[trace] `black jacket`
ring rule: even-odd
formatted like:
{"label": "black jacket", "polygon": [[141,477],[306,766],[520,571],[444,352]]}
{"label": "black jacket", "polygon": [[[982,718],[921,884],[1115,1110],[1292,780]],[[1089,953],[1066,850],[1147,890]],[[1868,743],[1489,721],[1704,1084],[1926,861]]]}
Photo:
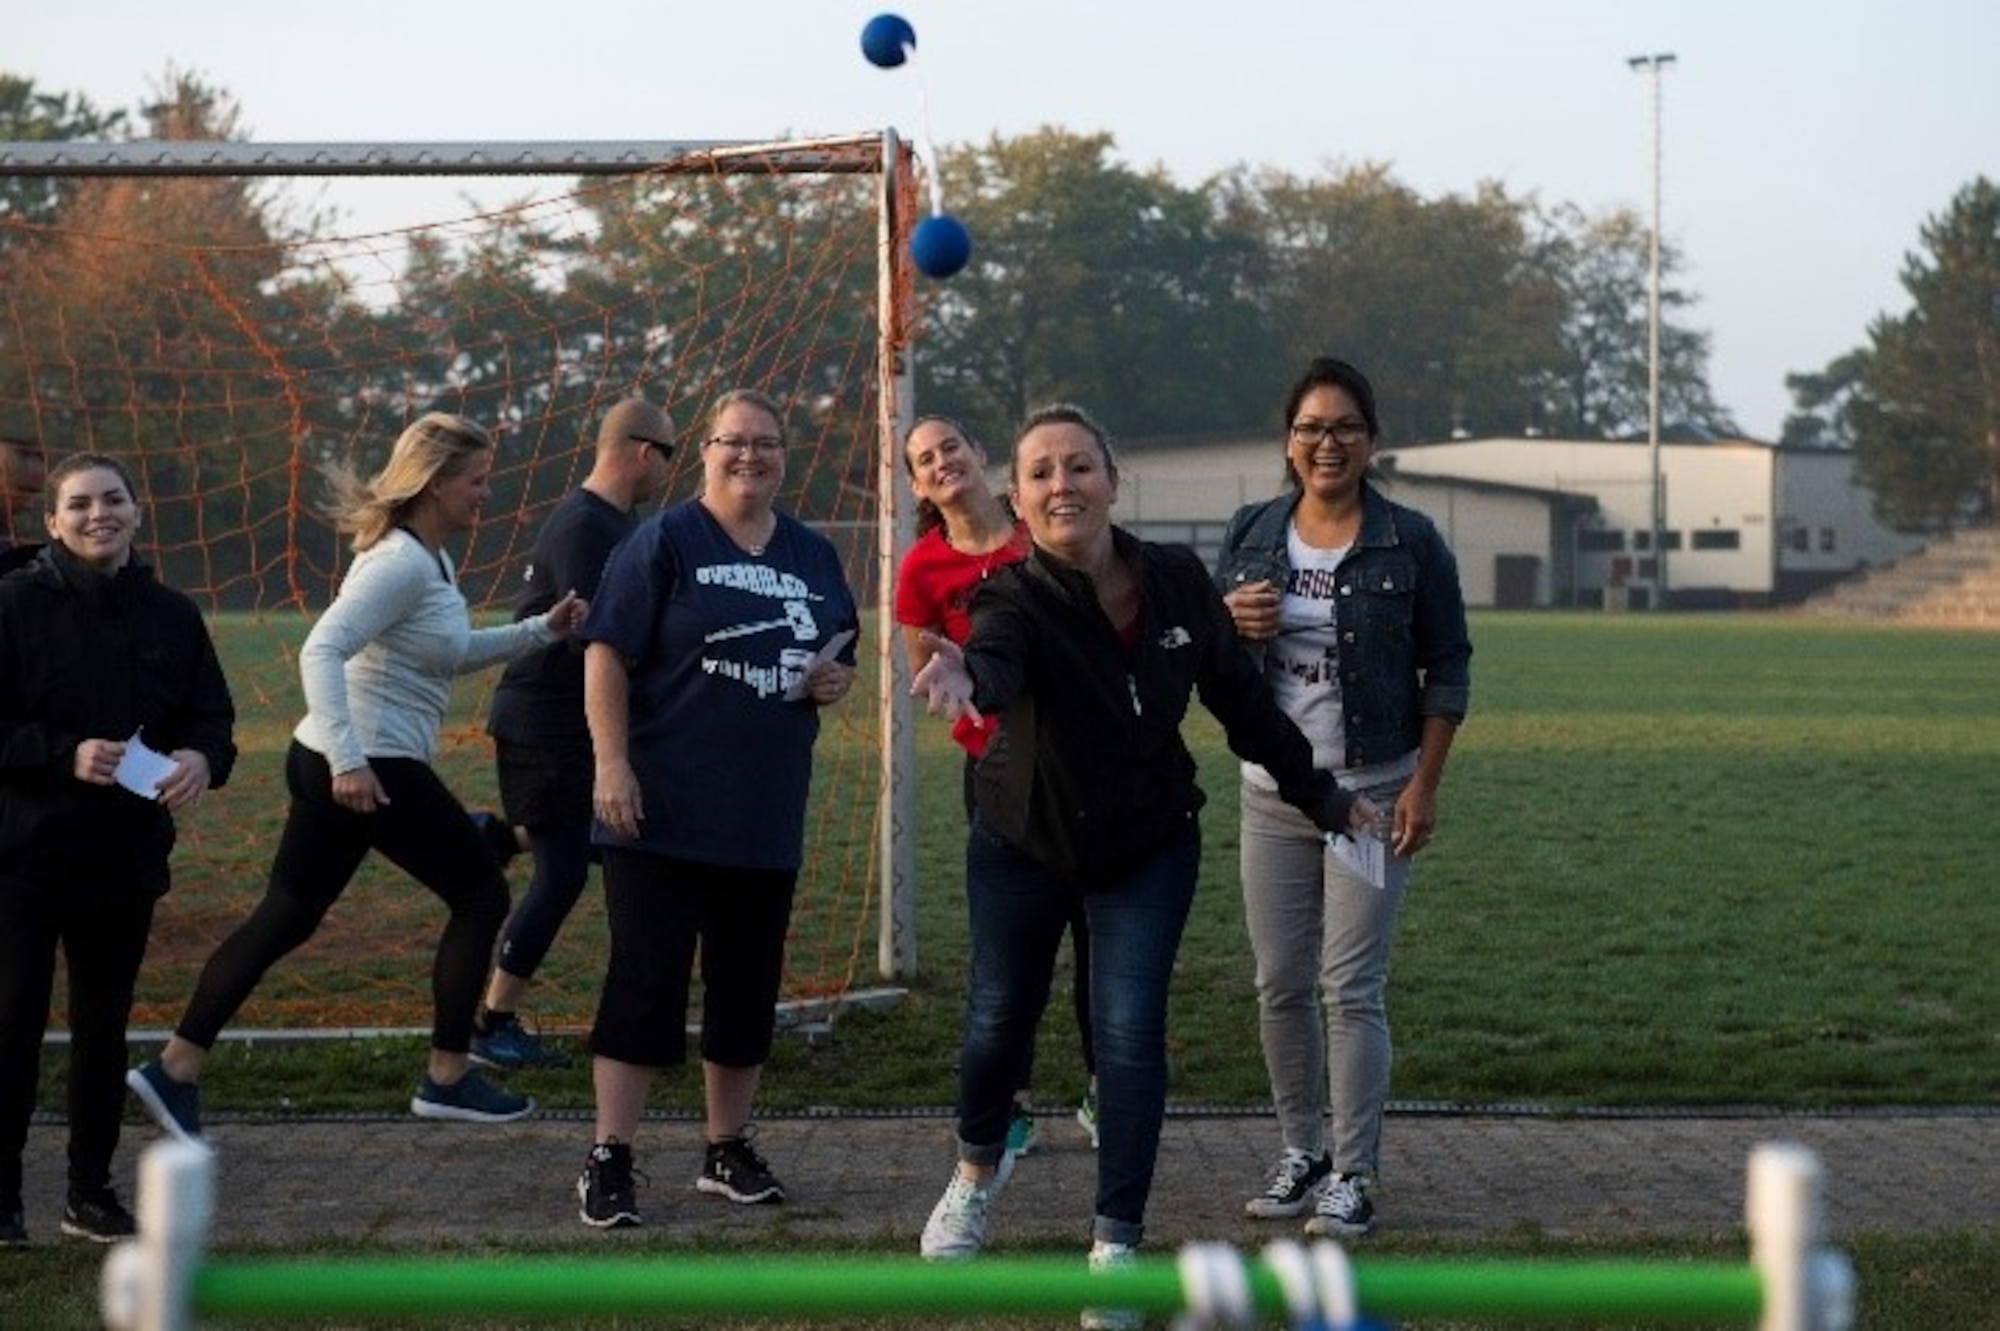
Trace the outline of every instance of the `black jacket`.
{"label": "black jacket", "polygon": [[68,890],[165,892],[174,833],[172,817],[160,806],[120,787],[80,783],[73,774],[74,751],[85,738],[125,739],[143,727],[145,743],[163,753],[187,747],[207,756],[213,787],[226,783],[235,759],[233,703],[215,649],[195,602],[155,580],[150,569],[133,561],[108,578],[51,542],[31,563],[0,578],[0,891],[27,885]]}
{"label": "black jacket", "polygon": [[1222,722],[1233,752],[1270,770],[1284,797],[1326,830],[1344,826],[1352,801],[1329,773],[1314,770],[1311,745],[1276,704],[1201,563],[1188,549],[1146,543],[1114,527],[1118,552],[1141,571],[1141,606],[1136,642],[1129,649],[1120,642],[1087,577],[1036,550],[1026,560],[998,571],[974,592],[965,662],[975,681],[975,706],[1006,716],[974,775],[980,817],[995,833],[1052,870],[1085,886],[1135,868],[1194,817],[1206,801],[1180,730],[1193,694]]}

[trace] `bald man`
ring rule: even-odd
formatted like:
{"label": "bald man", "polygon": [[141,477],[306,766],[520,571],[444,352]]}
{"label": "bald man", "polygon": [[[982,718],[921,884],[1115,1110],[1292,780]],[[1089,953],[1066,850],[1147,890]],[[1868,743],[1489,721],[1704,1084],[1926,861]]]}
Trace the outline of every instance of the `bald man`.
{"label": "bald man", "polygon": [[46,458],[41,443],[21,438],[0,436],[0,572],[27,562],[33,555],[46,528],[41,510],[46,481]]}
{"label": "bald man", "polygon": [[[525,829],[535,865],[529,888],[502,930],[496,962],[472,1039],[472,1058],[502,1069],[567,1065],[570,1058],[521,1025],[515,1008],[585,885],[591,854],[593,754],[583,711],[583,644],[565,641],[509,664],[493,696],[487,730],[495,739],[502,804],[508,825]],[[552,512],[537,534],[516,608],[517,618],[543,612],[570,590],[594,599],[606,558],[636,523],[635,508],[664,494],[675,426],[663,409],[637,397],[614,403],[599,422],[592,468],[584,483]]]}

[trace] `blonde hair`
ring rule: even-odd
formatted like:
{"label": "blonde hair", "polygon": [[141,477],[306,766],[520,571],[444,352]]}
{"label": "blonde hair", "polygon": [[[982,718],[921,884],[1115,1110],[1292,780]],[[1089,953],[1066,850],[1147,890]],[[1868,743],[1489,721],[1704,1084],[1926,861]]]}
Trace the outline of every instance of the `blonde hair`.
{"label": "blonde hair", "polygon": [[494,449],[494,442],[485,429],[466,417],[432,411],[408,426],[396,440],[387,463],[364,483],[348,463],[328,463],[323,470],[334,496],[324,512],[342,533],[353,534],[355,551],[369,550],[399,524],[436,477],[461,472],[477,454]]}

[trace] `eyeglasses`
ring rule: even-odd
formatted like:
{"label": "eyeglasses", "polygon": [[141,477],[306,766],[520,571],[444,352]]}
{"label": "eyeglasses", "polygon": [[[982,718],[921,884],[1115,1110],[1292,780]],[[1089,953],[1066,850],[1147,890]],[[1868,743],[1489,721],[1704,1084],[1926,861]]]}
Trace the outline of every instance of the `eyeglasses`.
{"label": "eyeglasses", "polygon": [[762,436],[751,438],[731,436],[719,436],[704,440],[704,446],[714,446],[739,454],[750,452],[768,456],[782,452],[785,442],[777,436]]}
{"label": "eyeglasses", "polygon": [[1330,439],[1343,446],[1351,447],[1368,441],[1371,436],[1366,420],[1346,418],[1339,421],[1327,422],[1307,419],[1293,422],[1289,428],[1289,435],[1293,442],[1317,447]]}
{"label": "eyeglasses", "polygon": [[628,435],[628,441],[640,443],[642,448],[656,450],[663,460],[672,458],[676,445],[671,441],[657,439],[641,434],[633,433]]}

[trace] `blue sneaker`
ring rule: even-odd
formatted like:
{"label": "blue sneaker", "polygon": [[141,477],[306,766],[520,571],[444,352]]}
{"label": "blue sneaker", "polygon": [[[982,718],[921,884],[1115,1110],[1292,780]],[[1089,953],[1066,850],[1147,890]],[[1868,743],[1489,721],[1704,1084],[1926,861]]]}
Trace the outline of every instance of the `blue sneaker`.
{"label": "blue sneaker", "polygon": [[126,1083],[160,1127],[181,1141],[196,1141],[201,1136],[199,1084],[179,1081],[171,1077],[157,1058],[127,1072]]}
{"label": "blue sneaker", "polygon": [[1007,1149],[1010,1154],[1023,1158],[1033,1150],[1037,1133],[1037,1121],[1027,1106],[1017,1101],[1012,1108],[1007,1137]]}
{"label": "blue sneaker", "polygon": [[565,1051],[545,1044],[538,1033],[527,1030],[513,1013],[492,1015],[490,1025],[484,1033],[476,1029],[471,1039],[470,1056],[475,1063],[502,1070],[514,1070],[536,1068],[566,1069],[572,1065],[571,1056]]}
{"label": "blue sneaker", "polygon": [[451,1085],[439,1085],[426,1073],[410,1103],[411,1112],[420,1117],[461,1122],[500,1123],[516,1121],[527,1117],[536,1108],[533,1100],[489,1083],[477,1070],[468,1069],[464,1076]]}

